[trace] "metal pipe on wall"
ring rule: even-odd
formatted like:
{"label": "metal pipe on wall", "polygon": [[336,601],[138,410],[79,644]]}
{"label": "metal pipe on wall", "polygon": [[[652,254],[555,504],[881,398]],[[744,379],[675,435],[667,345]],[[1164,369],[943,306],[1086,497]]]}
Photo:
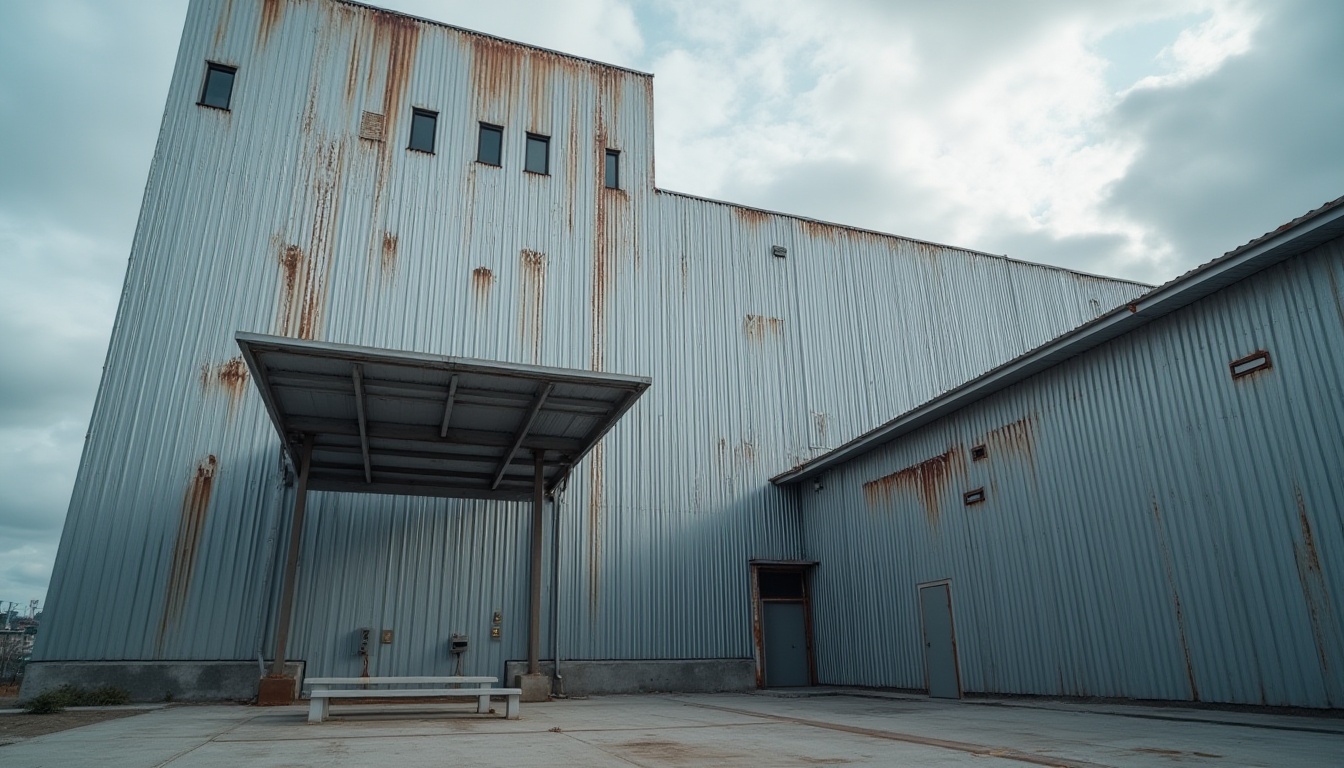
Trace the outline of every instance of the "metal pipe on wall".
{"label": "metal pipe on wall", "polygon": [[534,454],[534,478],[531,545],[530,606],[528,648],[528,675],[534,675],[540,673],[539,658],[540,649],[543,531],[544,485],[544,452],[538,449]]}
{"label": "metal pipe on wall", "polygon": [[277,631],[275,651],[271,669],[271,676],[282,676],[285,662],[285,652],[292,615],[292,608],[295,589],[296,573],[300,550],[313,446],[313,437],[309,435],[304,438],[301,451],[300,472],[297,485],[292,527],[282,587],[282,596],[280,610],[277,620]]}

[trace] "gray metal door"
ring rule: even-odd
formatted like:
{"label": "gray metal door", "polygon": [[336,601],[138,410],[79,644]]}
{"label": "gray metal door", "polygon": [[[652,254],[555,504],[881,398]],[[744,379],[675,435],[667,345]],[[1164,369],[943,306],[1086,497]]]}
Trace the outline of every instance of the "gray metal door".
{"label": "gray metal door", "polygon": [[950,585],[945,582],[920,587],[919,591],[929,695],[934,697],[951,698],[961,698],[950,598]]}
{"label": "gray metal door", "polygon": [[805,604],[801,602],[764,602],[762,606],[763,612],[763,640],[765,660],[766,687],[783,687],[806,686],[810,684],[810,679],[806,635],[806,613]]}

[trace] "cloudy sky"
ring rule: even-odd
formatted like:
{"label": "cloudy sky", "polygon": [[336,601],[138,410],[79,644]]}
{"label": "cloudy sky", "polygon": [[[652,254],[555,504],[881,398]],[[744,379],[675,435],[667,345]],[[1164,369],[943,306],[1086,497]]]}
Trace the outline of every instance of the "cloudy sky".
{"label": "cloudy sky", "polygon": [[[1344,4],[1335,0],[1111,0],[1101,2],[968,0],[564,0],[384,0],[390,8],[655,73],[659,187],[1153,283],[1162,282],[1344,193]],[[0,600],[43,600],[109,336],[187,0],[0,0],[0,454]]]}

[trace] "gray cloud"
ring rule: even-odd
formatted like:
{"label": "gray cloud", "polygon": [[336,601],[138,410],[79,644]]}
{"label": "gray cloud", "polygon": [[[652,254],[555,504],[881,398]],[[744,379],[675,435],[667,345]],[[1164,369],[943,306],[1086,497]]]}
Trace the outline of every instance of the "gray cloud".
{"label": "gray cloud", "polygon": [[1176,271],[1210,259],[1344,193],[1344,89],[1340,88],[1340,73],[1344,71],[1344,48],[1338,40],[1344,25],[1344,4],[1298,2],[1269,5],[1270,15],[1257,33],[1252,50],[1230,60],[1211,76],[1182,86],[1132,92],[1114,113],[1114,129],[1136,134],[1143,148],[1124,177],[1111,190],[1109,205],[1128,216],[1140,220],[1176,246]]}

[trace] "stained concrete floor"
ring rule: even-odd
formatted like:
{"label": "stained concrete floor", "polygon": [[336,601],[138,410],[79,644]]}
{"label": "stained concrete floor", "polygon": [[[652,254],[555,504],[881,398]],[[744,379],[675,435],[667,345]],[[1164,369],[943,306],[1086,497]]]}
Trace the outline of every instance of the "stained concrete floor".
{"label": "stained concrete floor", "polygon": [[1140,706],[1033,702],[941,701],[912,696],[815,689],[802,695],[760,694],[614,696],[524,705],[520,721],[474,715],[469,704],[332,705],[332,719],[322,724],[306,724],[306,707],[176,706],[30,739],[0,748],[0,767],[95,766],[99,768],[212,768],[326,766],[660,766],[805,766],[828,765],[926,766],[1201,766],[1344,766],[1344,719]]}

